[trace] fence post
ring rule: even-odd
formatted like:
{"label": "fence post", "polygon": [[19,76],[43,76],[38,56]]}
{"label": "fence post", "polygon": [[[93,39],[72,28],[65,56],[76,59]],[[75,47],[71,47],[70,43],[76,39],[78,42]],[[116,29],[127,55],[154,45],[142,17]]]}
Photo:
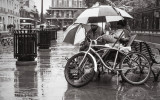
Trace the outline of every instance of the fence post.
{"label": "fence post", "polygon": [[[25,63],[26,66],[26,63],[35,64],[37,64],[37,62],[35,60],[35,59],[37,56],[37,31],[35,30],[15,30],[13,31],[14,37],[14,59],[15,57],[18,61],[17,60],[16,64],[20,64],[21,62]],[[34,63],[31,63],[32,62]]]}

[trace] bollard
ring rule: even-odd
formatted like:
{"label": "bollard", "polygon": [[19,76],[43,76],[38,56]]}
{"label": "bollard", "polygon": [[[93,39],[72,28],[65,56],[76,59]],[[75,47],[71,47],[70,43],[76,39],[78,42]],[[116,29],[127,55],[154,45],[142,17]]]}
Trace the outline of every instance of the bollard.
{"label": "bollard", "polygon": [[[18,61],[22,62],[26,63],[25,64],[29,61],[30,61],[36,64],[36,62],[34,62],[36,57],[37,57],[37,31],[35,30],[15,30],[13,31],[14,37],[14,58],[18,59]],[[18,62],[16,63],[19,64]]]}

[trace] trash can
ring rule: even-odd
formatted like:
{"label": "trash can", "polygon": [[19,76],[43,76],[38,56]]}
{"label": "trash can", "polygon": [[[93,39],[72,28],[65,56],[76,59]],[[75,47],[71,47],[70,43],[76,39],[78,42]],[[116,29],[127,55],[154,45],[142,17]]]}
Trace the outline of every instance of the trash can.
{"label": "trash can", "polygon": [[51,31],[47,29],[41,29],[40,31],[39,29],[38,36],[38,43],[39,49],[49,49],[49,48],[51,45]]}
{"label": "trash can", "polygon": [[57,38],[57,30],[53,29],[50,29],[51,35],[51,40],[56,40]]}
{"label": "trash can", "polygon": [[35,30],[15,30],[13,31],[14,37],[14,58],[18,59],[18,61],[34,61],[37,56],[37,31]]}

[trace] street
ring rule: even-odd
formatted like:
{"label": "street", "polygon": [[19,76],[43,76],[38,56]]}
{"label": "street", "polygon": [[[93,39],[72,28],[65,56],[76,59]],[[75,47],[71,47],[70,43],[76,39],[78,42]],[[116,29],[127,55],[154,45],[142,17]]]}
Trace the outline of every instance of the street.
{"label": "street", "polygon": [[153,78],[151,77],[145,84],[136,86],[125,83],[124,84],[120,83],[117,86],[117,77],[115,76],[108,75],[104,74],[99,81],[93,81],[91,82],[87,85],[79,88],[75,88],[67,84],[67,81],[65,80],[64,73],[64,68],[67,61],[64,57],[70,57],[76,53],[78,52],[79,47],[68,44],[62,42],[63,40],[63,32],[62,30],[57,32],[57,39],[56,41],[52,41],[51,46],[51,51],[38,51],[38,57],[36,58],[37,62],[37,65],[29,66],[16,66],[15,62],[18,60],[13,57],[13,48],[10,46],[5,46],[0,45],[0,96],[0,100],[159,100],[160,96],[160,83],[158,82],[153,82]]}

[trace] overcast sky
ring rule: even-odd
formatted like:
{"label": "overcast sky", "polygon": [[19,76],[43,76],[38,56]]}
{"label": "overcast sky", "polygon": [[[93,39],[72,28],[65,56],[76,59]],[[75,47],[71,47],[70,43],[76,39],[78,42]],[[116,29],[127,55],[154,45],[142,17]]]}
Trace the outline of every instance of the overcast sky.
{"label": "overcast sky", "polygon": [[[47,12],[46,11],[47,8],[48,10],[50,5],[51,7],[51,0],[43,0],[43,13]],[[33,0],[35,1],[35,5],[36,5],[39,13],[41,13],[41,0]]]}

